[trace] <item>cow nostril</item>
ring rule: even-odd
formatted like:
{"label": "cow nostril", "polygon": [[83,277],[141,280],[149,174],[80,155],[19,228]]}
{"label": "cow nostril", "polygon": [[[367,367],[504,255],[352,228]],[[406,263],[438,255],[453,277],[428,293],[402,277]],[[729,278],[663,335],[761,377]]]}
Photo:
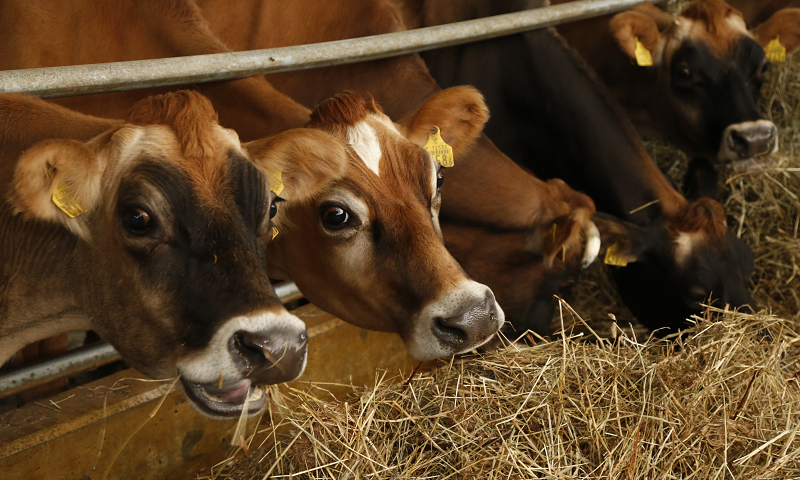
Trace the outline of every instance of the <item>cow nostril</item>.
{"label": "cow nostril", "polygon": [[442,343],[456,346],[464,343],[468,336],[462,324],[463,322],[462,316],[446,318],[438,317],[434,319],[434,324],[433,329],[436,336]]}
{"label": "cow nostril", "polygon": [[234,345],[238,351],[246,361],[248,367],[252,368],[255,366],[263,365],[267,359],[263,352],[267,352],[270,345],[270,339],[264,336],[245,331],[239,331],[234,334],[233,339]]}

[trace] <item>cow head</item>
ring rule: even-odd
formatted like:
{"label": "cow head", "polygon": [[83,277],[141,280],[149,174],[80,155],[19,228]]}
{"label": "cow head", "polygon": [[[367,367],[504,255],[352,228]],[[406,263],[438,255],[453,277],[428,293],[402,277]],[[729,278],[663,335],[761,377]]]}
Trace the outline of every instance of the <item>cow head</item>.
{"label": "cow head", "polygon": [[778,148],[778,131],[772,122],[762,119],[757,106],[757,99],[769,63],[762,48],[777,37],[789,53],[797,48],[800,31],[800,15],[790,9],[780,12],[753,32],[749,32],[740,13],[721,0],[694,0],[674,20],[648,3],[629,11],[616,15],[610,22],[611,31],[623,51],[634,60],[637,40],[652,53],[653,67],[648,67],[657,78],[651,100],[655,106],[651,121],[667,138],[689,154],[728,162],[776,152]]}
{"label": "cow head", "polygon": [[[308,127],[331,135],[344,145],[347,167],[340,175],[332,177],[324,189],[307,201],[295,201],[290,195],[285,214],[276,216],[278,233],[270,259],[270,277],[293,279],[309,300],[346,321],[368,329],[400,333],[414,358],[427,359],[454,354],[478,347],[496,333],[505,318],[491,291],[485,286],[470,280],[442,244],[438,215],[441,200],[439,189],[445,175],[443,169],[423,147],[437,126],[445,142],[452,146],[457,161],[480,133],[488,115],[482,96],[472,88],[458,87],[438,93],[398,124],[394,124],[375,104],[354,93],[341,94],[322,103],[313,112]],[[266,172],[272,166],[261,164]]]}
{"label": "cow head", "polygon": [[[662,329],[659,334],[669,333],[685,326],[685,319],[702,311],[701,304],[740,307],[752,304],[748,288],[749,278],[753,270],[753,254],[748,245],[727,229],[724,209],[718,202],[706,197],[692,197],[691,201],[684,205],[676,214],[654,222],[646,227],[628,226],[633,246],[627,258],[629,265],[615,268],[614,276],[621,297],[638,320],[650,329]],[[708,194],[715,186],[700,184],[711,178],[716,181],[715,175],[707,175],[697,168],[686,189],[694,194]]]}
{"label": "cow head", "polygon": [[[270,242],[275,204],[266,178],[249,160],[235,133],[217,125],[215,113],[207,99],[190,91],[145,99],[134,107],[125,125],[115,128],[85,143],[72,140],[50,140],[30,148],[19,160],[13,181],[12,207],[26,218],[58,224],[67,229],[58,233],[71,253],[62,270],[82,312],[91,319],[93,329],[112,344],[132,366],[155,378],[179,376],[195,407],[212,416],[238,416],[246,399],[250,401],[249,413],[258,412],[266,403],[261,385],[289,381],[299,376],[305,367],[307,338],[304,323],[284,309],[266,276],[266,245]],[[318,184],[321,176],[305,173],[295,183],[299,202]],[[286,156],[284,162],[306,162],[302,156]]]}

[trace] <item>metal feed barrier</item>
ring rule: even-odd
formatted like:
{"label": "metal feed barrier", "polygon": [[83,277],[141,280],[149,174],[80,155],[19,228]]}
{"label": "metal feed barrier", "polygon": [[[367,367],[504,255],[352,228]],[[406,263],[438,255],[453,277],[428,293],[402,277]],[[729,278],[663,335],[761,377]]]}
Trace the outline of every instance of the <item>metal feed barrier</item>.
{"label": "metal feed barrier", "polygon": [[[414,30],[315,44],[279,48],[174,58],[7,71],[0,72],[0,93],[25,93],[45,98],[52,98],[237,79],[260,74],[269,74],[348,64],[397,56],[519,33],[530,30],[622,11],[639,4],[643,0],[582,0],[549,7]],[[107,343],[72,350],[61,357],[0,376],[0,398],[55,379],[95,368],[120,359],[119,354]],[[288,282],[275,287],[283,303],[303,297],[294,283]],[[667,1],[654,0],[653,4]]]}

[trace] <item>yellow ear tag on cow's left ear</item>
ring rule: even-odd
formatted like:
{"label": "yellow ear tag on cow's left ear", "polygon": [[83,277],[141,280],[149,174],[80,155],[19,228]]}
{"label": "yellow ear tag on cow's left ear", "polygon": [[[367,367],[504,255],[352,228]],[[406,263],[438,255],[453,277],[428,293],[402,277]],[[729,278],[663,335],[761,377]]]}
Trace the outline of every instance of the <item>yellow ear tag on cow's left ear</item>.
{"label": "yellow ear tag on cow's left ear", "polygon": [[275,239],[279,233],[277,227],[273,227],[272,230],[272,235],[271,239]]}
{"label": "yellow ear tag on cow's left ear", "polygon": [[622,267],[627,266],[628,263],[624,256],[620,255],[618,251],[619,249],[619,243],[615,243],[606,250],[604,259],[604,263],[608,265],[617,266]]}
{"label": "yellow ear tag on cow's left ear", "polygon": [[638,37],[634,37],[636,45],[634,53],[637,65],[644,67],[653,66],[653,62],[651,53],[640,41]]}
{"label": "yellow ear tag on cow's left ear", "polygon": [[275,195],[280,195],[284,189],[284,185],[282,181],[282,171],[279,171],[271,173],[268,177],[270,189]]}
{"label": "yellow ear tag on cow's left ear", "polygon": [[775,63],[786,62],[786,48],[780,43],[779,36],[777,36],[772,40],[765,46],[764,50],[767,58],[770,62]]}
{"label": "yellow ear tag on cow's left ear", "polygon": [[434,126],[435,132],[430,135],[424,147],[424,148],[432,157],[436,161],[444,167],[450,167],[454,166],[454,159],[453,150],[451,146],[444,142],[440,134],[440,130],[438,126]]}
{"label": "yellow ear tag on cow's left ear", "polygon": [[86,210],[75,197],[73,187],[67,183],[61,183],[56,188],[51,197],[54,204],[64,213],[71,218],[74,218],[86,212]]}

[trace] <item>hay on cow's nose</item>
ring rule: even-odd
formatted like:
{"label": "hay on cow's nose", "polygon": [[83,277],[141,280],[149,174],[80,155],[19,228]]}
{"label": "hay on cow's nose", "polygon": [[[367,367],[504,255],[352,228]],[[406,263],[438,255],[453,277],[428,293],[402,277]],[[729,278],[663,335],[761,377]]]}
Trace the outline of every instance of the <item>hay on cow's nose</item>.
{"label": "hay on cow's nose", "polygon": [[752,315],[713,310],[682,338],[673,341],[649,340],[639,344],[625,329],[617,330],[617,338],[589,341],[566,334],[556,341],[464,359],[412,378],[407,387],[397,379],[384,379],[374,388],[361,389],[350,402],[323,401],[299,393],[288,398],[293,432],[266,455],[259,452],[226,467],[223,474],[238,479],[261,479],[269,470],[273,478],[383,478],[477,479],[500,478],[624,478],[639,479],[678,478],[787,478],[800,476],[800,388],[798,381],[800,336],[787,322],[763,313]]}

